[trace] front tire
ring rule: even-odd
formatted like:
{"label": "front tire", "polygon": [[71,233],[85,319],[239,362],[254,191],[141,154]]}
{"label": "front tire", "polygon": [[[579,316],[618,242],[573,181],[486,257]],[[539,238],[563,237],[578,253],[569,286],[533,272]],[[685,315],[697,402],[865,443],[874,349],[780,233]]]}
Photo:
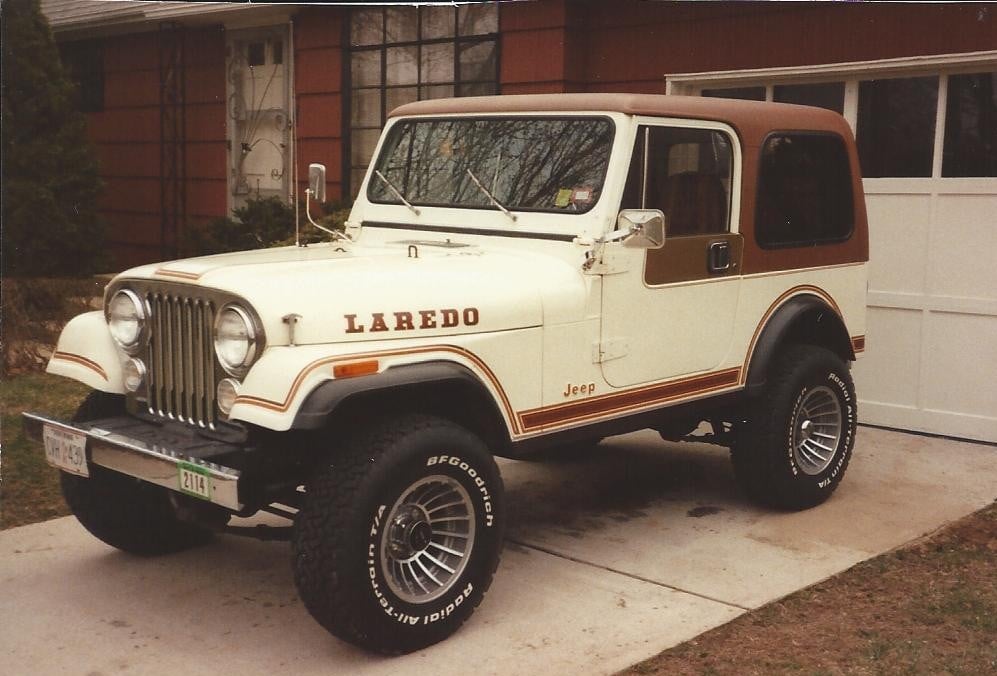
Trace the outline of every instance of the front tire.
{"label": "front tire", "polygon": [[[61,472],[61,487],[65,501],[76,518],[92,535],[115,548],[140,556],[153,556],[176,552],[206,543],[212,538],[212,532],[198,525],[179,520],[165,489],[104,468],[91,464],[89,478]],[[90,393],[80,406],[73,418],[74,422],[83,422],[125,414],[123,397],[95,391]]]}
{"label": "front tire", "polygon": [[800,510],[822,503],[832,494],[842,479],[852,454],[857,424],[857,411],[854,387],[848,368],[841,358],[823,347],[796,344],[788,349],[772,370],[765,391],[748,405],[748,420],[739,425],[731,451],[735,474],[739,483],[749,496],[760,503],[781,509]]}
{"label": "front tire", "polygon": [[337,637],[376,652],[394,654],[410,652],[438,642],[456,631],[483,599],[499,560],[503,531],[502,483],[492,455],[476,436],[452,422],[429,416],[414,415],[387,422],[357,435],[308,482],[305,499],[295,521],[292,543],[295,582],[305,606],[320,624]]}

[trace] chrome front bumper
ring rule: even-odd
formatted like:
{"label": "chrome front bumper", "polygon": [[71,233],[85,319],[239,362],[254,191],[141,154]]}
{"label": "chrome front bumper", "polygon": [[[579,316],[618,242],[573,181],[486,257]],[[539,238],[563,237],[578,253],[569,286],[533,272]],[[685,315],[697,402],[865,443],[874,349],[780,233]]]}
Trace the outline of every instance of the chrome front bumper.
{"label": "chrome front bumper", "polygon": [[23,416],[25,435],[41,443],[43,427],[48,426],[85,434],[87,462],[182,493],[179,486],[180,474],[178,466],[183,463],[197,465],[209,478],[211,485],[210,502],[238,511],[244,506],[239,498],[240,470],[216,464],[205,458],[218,455],[220,450],[231,449],[231,445],[194,438],[188,439],[160,434],[155,426],[130,418],[113,418],[85,423],[69,423],[26,411]]}

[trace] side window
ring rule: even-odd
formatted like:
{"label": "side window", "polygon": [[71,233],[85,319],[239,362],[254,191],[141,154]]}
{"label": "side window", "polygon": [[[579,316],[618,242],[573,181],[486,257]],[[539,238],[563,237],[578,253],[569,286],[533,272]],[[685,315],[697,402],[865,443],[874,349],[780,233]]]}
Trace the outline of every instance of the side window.
{"label": "side window", "polygon": [[621,208],[659,209],[665,214],[667,235],[671,237],[721,233],[729,230],[732,168],[732,153],[730,141],[724,133],[715,130],[647,126],[639,128]]}
{"label": "side window", "polygon": [[854,223],[854,211],[851,176],[845,143],[840,137],[828,134],[778,133],[768,137],[762,149],[756,212],[756,239],[763,248],[806,246],[845,240],[850,236]]}

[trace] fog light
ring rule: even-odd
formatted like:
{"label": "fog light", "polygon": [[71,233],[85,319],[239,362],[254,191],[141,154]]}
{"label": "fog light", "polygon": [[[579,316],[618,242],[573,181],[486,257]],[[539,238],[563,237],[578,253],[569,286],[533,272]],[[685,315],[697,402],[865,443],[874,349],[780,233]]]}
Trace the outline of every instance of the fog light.
{"label": "fog light", "polygon": [[127,391],[133,393],[138,391],[144,382],[146,374],[146,369],[142,361],[138,359],[132,358],[127,361],[124,366],[124,386]]}
{"label": "fog light", "polygon": [[216,402],[221,413],[227,416],[230,412],[237,396],[238,396],[239,386],[237,382],[230,378],[225,378],[219,382],[217,387]]}

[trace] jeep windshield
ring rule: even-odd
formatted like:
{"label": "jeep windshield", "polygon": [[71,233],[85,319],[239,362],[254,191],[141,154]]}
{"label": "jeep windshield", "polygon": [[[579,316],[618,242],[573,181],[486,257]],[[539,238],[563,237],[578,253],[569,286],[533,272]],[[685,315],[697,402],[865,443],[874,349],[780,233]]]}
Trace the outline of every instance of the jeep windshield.
{"label": "jeep windshield", "polygon": [[490,209],[496,209],[489,196],[509,210],[573,213],[584,213],[594,206],[602,191],[615,130],[613,121],[602,117],[489,117],[403,120],[392,127],[374,167],[386,180],[374,174],[368,185],[367,196],[370,201],[385,204],[402,204],[395,190],[412,205]]}

